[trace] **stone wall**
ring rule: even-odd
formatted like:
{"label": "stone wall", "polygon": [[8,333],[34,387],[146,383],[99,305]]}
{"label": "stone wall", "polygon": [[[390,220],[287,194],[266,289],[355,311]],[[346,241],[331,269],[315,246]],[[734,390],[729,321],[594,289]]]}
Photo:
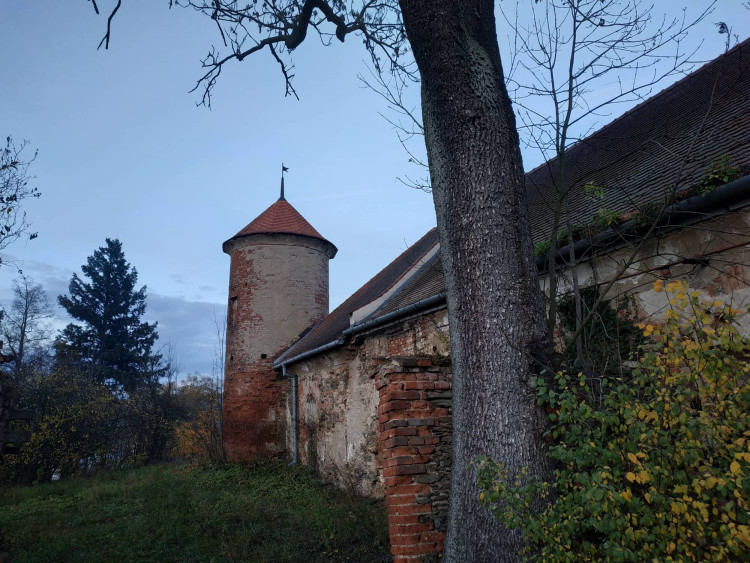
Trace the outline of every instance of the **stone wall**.
{"label": "stone wall", "polygon": [[[377,497],[382,497],[382,482],[378,470],[376,427],[377,393],[374,386],[373,375],[364,365],[362,350],[352,347],[344,347],[288,367],[288,372],[296,375],[298,382],[299,460],[319,474],[324,480],[356,494]],[[292,445],[291,395],[287,395],[286,414],[288,427],[287,444]]]}

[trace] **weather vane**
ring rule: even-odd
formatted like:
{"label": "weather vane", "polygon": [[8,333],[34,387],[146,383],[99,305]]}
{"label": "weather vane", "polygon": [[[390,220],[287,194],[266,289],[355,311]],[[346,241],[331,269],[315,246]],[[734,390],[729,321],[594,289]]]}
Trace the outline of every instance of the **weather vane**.
{"label": "weather vane", "polygon": [[289,171],[289,168],[285,166],[282,161],[281,181],[281,185],[280,196],[279,201],[287,201],[285,200],[284,189],[284,173]]}

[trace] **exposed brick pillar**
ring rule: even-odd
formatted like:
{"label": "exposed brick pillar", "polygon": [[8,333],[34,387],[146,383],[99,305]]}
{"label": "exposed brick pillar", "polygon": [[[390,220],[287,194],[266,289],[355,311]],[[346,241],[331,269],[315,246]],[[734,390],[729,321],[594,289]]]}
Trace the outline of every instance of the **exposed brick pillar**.
{"label": "exposed brick pillar", "polygon": [[434,366],[428,358],[399,358],[390,365],[381,367],[376,380],[380,398],[378,410],[379,446],[383,471],[391,548],[395,562],[420,562],[443,550],[449,489],[452,445],[451,388],[451,372],[449,367]]}

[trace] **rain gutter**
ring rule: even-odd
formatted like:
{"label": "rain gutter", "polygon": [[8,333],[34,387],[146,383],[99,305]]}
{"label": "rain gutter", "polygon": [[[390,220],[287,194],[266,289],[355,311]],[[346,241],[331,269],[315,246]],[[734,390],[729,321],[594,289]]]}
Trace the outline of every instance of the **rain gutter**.
{"label": "rain gutter", "polygon": [[381,316],[370,320],[355,324],[346,329],[342,333],[343,336],[347,336],[365,331],[391,322],[437,305],[441,305],[445,302],[446,296],[445,291],[438,294],[421,300],[403,307]]}
{"label": "rain gutter", "polygon": [[[654,235],[660,235],[678,228],[694,224],[723,213],[737,210],[750,204],[750,174],[721,186],[703,196],[695,196],[669,206],[665,209],[662,223],[670,222],[654,230]],[[621,242],[624,236],[636,236],[637,221],[632,219],[622,224],[604,231],[591,238],[578,241],[572,245],[573,253],[581,261],[585,255],[594,248],[600,248],[604,246],[614,246]],[[571,246],[567,245],[555,251],[555,263],[561,265],[568,265],[570,261]],[[546,271],[548,256],[536,257],[536,266],[540,272]]]}

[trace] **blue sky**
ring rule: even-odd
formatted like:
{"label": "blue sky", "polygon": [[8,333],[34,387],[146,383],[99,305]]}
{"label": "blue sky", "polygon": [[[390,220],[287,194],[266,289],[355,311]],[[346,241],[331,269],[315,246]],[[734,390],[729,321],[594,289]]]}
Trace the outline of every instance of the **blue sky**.
{"label": "blue sky", "polygon": [[[140,283],[148,285],[148,318],[159,321],[161,340],[173,342],[184,371],[210,372],[214,343],[214,315],[224,316],[229,262],[220,245],[277,199],[281,161],[291,169],[286,177],[286,198],[340,251],[331,264],[331,306],[337,305],[436,223],[430,195],[401,185],[396,177],[418,174],[399,144],[390,125],[378,114],[387,111],[379,97],[363,87],[355,75],[366,72],[366,53],[357,36],[325,48],[311,36],[293,55],[296,88],[302,100],[284,96],[284,84],[275,62],[264,52],[226,67],[215,90],[212,110],[195,106],[200,95],[188,93],[201,73],[199,61],[217,39],[213,22],[184,9],[167,9],[168,0],[131,0],[124,3],[116,18],[109,52],[95,49],[105,29],[105,16],[96,16],[89,1],[3,0],[0,6],[0,47],[3,53],[3,80],[0,86],[0,134],[28,140],[40,153],[31,170],[43,197],[25,206],[38,238],[6,248],[4,259],[14,258],[27,274],[46,287],[52,299],[66,290],[71,275],[108,236],[121,239],[127,259],[138,269]],[[738,30],[750,29],[750,14],[738,1],[724,0],[697,32],[705,41],[700,53],[708,60],[721,52],[724,38],[717,35],[713,22],[726,19]],[[0,270],[0,301],[7,302],[15,269],[4,265]],[[524,153],[527,170],[540,163],[538,157]],[[418,107],[419,91],[413,88],[410,100]],[[98,2],[104,11],[110,3]]]}

